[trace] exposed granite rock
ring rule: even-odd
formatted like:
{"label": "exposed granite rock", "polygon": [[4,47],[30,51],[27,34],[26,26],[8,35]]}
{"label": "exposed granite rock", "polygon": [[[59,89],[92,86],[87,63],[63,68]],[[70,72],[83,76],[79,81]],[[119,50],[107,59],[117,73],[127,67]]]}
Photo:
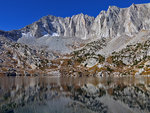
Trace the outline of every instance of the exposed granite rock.
{"label": "exposed granite rock", "polygon": [[1,31],[0,30],[0,34],[4,36],[9,37],[14,40],[16,40],[22,36],[22,33],[26,34],[29,33],[33,36],[38,38],[48,34],[52,36],[58,36],[73,37],[77,37],[82,39],[86,39],[96,37],[100,38],[103,37],[113,37],[120,36],[124,34],[126,34],[130,36],[144,29],[145,30],[150,30],[150,21],[149,23],[150,15],[150,4],[133,4],[128,8],[119,8],[115,6],[110,6],[107,11],[101,11],[99,15],[95,18],[87,15],[81,14],[75,15],[71,17],[69,17],[63,18],[50,15],[46,16],[35,22],[19,30],[15,30],[7,32]]}

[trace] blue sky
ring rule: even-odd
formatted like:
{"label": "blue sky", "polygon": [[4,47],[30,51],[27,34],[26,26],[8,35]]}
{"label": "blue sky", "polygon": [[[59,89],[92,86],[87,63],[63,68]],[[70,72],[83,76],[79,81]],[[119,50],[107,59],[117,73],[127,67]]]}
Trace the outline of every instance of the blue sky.
{"label": "blue sky", "polygon": [[0,0],[0,30],[6,30],[6,31],[15,29],[19,29],[23,27],[36,21],[42,17],[48,15],[48,14],[52,15],[59,16],[63,17],[70,16],[81,13],[87,14],[91,16],[95,16],[95,17],[99,14],[101,10],[107,10],[108,6],[113,5],[123,8],[124,7],[128,7],[133,3],[137,4],[146,3],[150,3],[150,0]]}

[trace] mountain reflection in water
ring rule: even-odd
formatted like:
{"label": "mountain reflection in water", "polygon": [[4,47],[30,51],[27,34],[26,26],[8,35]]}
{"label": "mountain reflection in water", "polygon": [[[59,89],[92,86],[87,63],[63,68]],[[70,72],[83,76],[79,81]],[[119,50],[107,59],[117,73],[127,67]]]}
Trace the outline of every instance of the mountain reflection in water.
{"label": "mountain reflection in water", "polygon": [[68,77],[0,77],[0,113],[150,113],[150,78],[146,77],[141,77],[137,78],[133,77],[127,77],[115,78],[109,77],[105,78],[87,77],[74,78]]}

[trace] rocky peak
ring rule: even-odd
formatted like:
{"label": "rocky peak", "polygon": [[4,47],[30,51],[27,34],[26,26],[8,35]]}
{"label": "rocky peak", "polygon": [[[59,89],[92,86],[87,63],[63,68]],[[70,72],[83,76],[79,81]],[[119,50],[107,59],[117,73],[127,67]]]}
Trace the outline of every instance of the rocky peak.
{"label": "rocky peak", "polygon": [[128,8],[132,9],[131,8],[135,10],[137,9],[137,7],[134,3]]}
{"label": "rocky peak", "polygon": [[148,20],[150,18],[149,14],[150,14],[149,4],[143,4],[137,5],[133,4],[128,8],[119,8],[115,6],[110,6],[106,12],[104,11],[101,12],[96,18],[92,27],[92,29],[97,36],[98,37],[114,37],[119,36],[124,34],[131,35],[132,35],[143,29],[145,30],[149,30],[150,28],[150,24]]}
{"label": "rocky peak", "polygon": [[[71,17],[61,18],[63,17],[58,17],[50,15],[46,16],[35,22],[34,23],[12,33],[18,32],[17,39],[18,37],[19,39],[22,34],[22,33],[26,34],[30,33],[33,36],[37,38],[41,37],[45,35],[55,36],[72,37],[77,37],[82,39],[86,39],[95,37],[99,38],[104,37],[111,37],[111,38],[120,36],[124,34],[131,36],[132,35],[140,31],[141,30],[150,30],[150,20],[149,22],[150,16],[150,4],[133,4],[128,8],[119,8],[115,6],[110,6],[107,11],[101,11],[101,12],[96,18],[86,15],[82,14],[74,15]],[[2,33],[5,34],[9,34],[7,33]]]}
{"label": "rocky peak", "polygon": [[121,9],[119,7],[115,6],[109,6],[108,10],[106,11],[115,11]]}
{"label": "rocky peak", "polygon": [[94,20],[94,17],[91,17],[87,15],[85,15],[81,13],[82,14],[75,15],[71,17],[61,18],[62,17],[57,17],[50,15],[46,16],[42,18],[36,22],[22,29],[22,31],[26,33],[30,32],[33,36],[38,37],[40,37],[46,34],[48,34],[52,36],[55,34],[57,34],[57,36],[61,36],[74,37],[79,37],[81,38],[86,36],[90,31],[90,27],[92,24]]}

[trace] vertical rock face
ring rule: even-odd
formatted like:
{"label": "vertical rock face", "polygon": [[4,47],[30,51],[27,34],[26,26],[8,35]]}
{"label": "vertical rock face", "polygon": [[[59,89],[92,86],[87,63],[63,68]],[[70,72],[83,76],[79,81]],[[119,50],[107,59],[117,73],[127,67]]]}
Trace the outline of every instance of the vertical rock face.
{"label": "vertical rock face", "polygon": [[46,34],[52,35],[62,36],[73,37],[77,37],[86,38],[86,36],[88,36],[91,30],[92,29],[90,29],[94,21],[94,17],[91,17],[87,15],[79,14],[80,15],[75,15],[71,17],[61,18],[62,17],[57,17],[49,15],[42,18],[38,21],[22,29],[23,32],[30,32],[33,36],[38,37],[40,37]]}
{"label": "vertical rock face", "polygon": [[95,31],[96,35],[100,37],[114,37],[119,36],[123,34],[133,35],[131,34],[136,33],[141,30],[149,30],[150,28],[150,20],[149,22],[150,16],[150,4],[145,4],[137,5],[133,4],[128,8],[120,8],[113,6],[108,8],[107,13],[106,11],[102,11],[96,18],[92,27],[92,30]]}
{"label": "vertical rock face", "polygon": [[114,37],[119,36],[124,34],[131,35],[141,30],[150,30],[150,4],[139,4],[137,5],[133,4],[128,8],[119,8],[115,6],[113,6],[109,7],[107,11],[101,11],[101,13],[95,18],[87,15],[81,14],[75,15],[71,17],[62,18],[49,15],[42,18],[36,22],[23,28],[22,29],[9,32],[0,32],[1,35],[6,35],[8,36],[11,32],[11,36],[17,36],[17,38],[20,38],[22,34],[23,33],[27,34],[28,33],[33,36],[37,38],[41,37],[45,35],[55,36],[76,37],[83,39],[86,39],[94,37],[100,38],[101,37]]}

